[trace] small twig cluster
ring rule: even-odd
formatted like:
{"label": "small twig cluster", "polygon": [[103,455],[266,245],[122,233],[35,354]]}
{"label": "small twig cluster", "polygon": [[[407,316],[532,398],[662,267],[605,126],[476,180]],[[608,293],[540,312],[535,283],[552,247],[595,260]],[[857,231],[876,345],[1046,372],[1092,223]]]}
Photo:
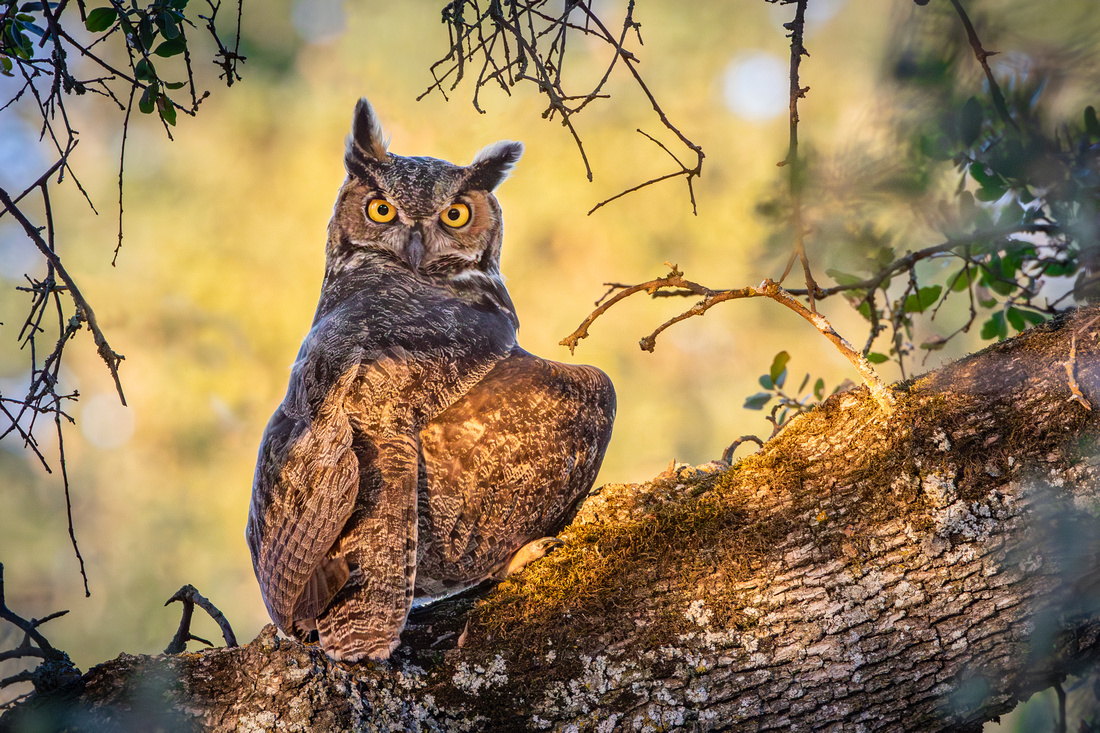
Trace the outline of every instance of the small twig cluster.
{"label": "small twig cluster", "polygon": [[[71,540],[78,559],[86,593],[89,585],[73,530],[62,426],[72,422],[63,405],[79,397],[77,392],[66,393],[61,386],[60,370],[66,346],[85,325],[91,331],[96,350],[108,368],[121,402],[126,403],[118,371],[124,357],[110,346],[92,307],[61,260],[50,189],[69,177],[95,210],[69,163],[78,141],[77,125],[66,103],[69,95],[99,95],[124,112],[118,174],[118,234],[114,254],[116,260],[123,240],[123,182],[126,142],[132,110],[156,115],[170,138],[178,110],[193,116],[208,92],[198,92],[186,31],[196,25],[185,16],[189,0],[154,0],[148,5],[112,0],[104,7],[89,9],[84,0],[47,2],[0,0],[0,75],[23,80],[0,108],[12,114],[24,107],[37,113],[41,136],[56,150],[56,160],[20,194],[0,188],[0,227],[6,218],[20,228],[46,262],[45,278],[27,278],[27,286],[16,288],[30,295],[31,303],[17,340],[29,358],[29,383],[23,395],[0,395],[0,439],[14,434],[52,472],[36,436],[43,416],[55,423]],[[197,14],[218,46],[213,59],[227,85],[239,79],[240,0],[238,6],[236,39],[230,48],[219,38],[214,24],[221,0],[205,0],[207,14]],[[173,73],[183,81],[157,70],[156,64],[170,64],[175,57],[183,62]],[[182,104],[169,94],[184,88],[190,100]],[[44,349],[40,342],[50,339],[53,346]]]}
{"label": "small twig cluster", "polygon": [[[641,44],[640,23],[634,19],[634,1],[629,2],[619,30],[612,31],[584,0],[568,0],[563,4],[542,0],[455,0],[445,6],[442,16],[450,35],[448,53],[431,67],[434,82],[420,97],[436,90],[445,95],[456,88],[473,66],[475,76],[473,104],[481,112],[480,94],[483,87],[492,83],[508,93],[513,85],[524,82],[535,85],[549,102],[542,116],[547,119],[558,118],[571,134],[585,166],[587,178],[593,180],[593,172],[580,134],[575,126],[574,117],[597,99],[607,99],[606,85],[617,67],[624,67],[650,103],[661,124],[687,149],[695,161],[686,163],[654,137],[641,130],[637,131],[667,153],[678,166],[674,171],[638,184],[595,205],[589,213],[636,190],[670,179],[684,177],[694,212],[695,208],[693,180],[701,174],[704,152],[671,122],[640,73],[636,56],[626,46],[633,35]],[[611,54],[600,80],[588,91],[574,94],[565,90],[563,75],[569,39],[579,34],[608,45]]]}
{"label": "small twig cluster", "polygon": [[[53,647],[38,629],[48,621],[66,615],[69,611],[62,611],[51,614],[41,619],[24,619],[7,607],[4,589],[3,566],[0,562],[0,619],[14,626],[23,633],[23,641],[13,649],[0,652],[0,662],[15,659],[37,659],[42,660],[37,669],[24,671],[0,680],[0,689],[23,682],[33,682],[36,691],[56,688],[65,682],[79,677],[80,673],[72,663],[66,653]],[[25,696],[19,696],[6,704],[13,704]]]}

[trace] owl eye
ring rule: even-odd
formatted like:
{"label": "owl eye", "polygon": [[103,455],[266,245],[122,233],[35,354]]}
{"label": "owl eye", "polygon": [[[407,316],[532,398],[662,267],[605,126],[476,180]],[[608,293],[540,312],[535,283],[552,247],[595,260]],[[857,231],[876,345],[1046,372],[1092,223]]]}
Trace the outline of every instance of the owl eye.
{"label": "owl eye", "polygon": [[446,225],[453,228],[458,228],[463,226],[470,220],[470,208],[466,204],[460,203],[453,203],[442,212],[439,219]]}
{"label": "owl eye", "polygon": [[384,199],[372,199],[367,206],[367,211],[369,218],[373,221],[380,223],[387,223],[393,220],[396,215],[396,211],[393,205]]}

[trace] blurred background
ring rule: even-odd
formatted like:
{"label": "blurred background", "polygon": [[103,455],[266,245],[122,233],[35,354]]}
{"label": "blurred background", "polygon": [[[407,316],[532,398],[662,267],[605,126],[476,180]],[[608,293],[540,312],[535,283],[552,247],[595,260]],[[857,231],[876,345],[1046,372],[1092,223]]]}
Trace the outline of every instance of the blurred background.
{"label": "blurred background", "polygon": [[[772,432],[762,413],[741,407],[779,350],[788,350],[794,387],[807,372],[831,388],[856,374],[812,327],[772,301],[732,301],[664,332],[651,355],[637,341],[693,301],[635,296],[597,320],[573,357],[558,342],[580,324],[610,283],[637,283],[667,274],[666,260],[708,287],[743,287],[781,274],[792,240],[774,211],[786,184],[782,168],[788,145],[788,23],[794,8],[762,3],[638,3],[640,70],[672,122],[706,152],[694,216],[683,178],[652,186],[586,214],[595,204],[637,183],[673,170],[665,153],[634,130],[640,128],[678,151],[643,96],[619,68],[608,87],[612,95],[574,118],[595,175],[590,184],[574,141],[560,124],[540,118],[546,104],[530,88],[484,89],[476,111],[470,79],[444,97],[438,90],[416,100],[433,83],[428,67],[446,53],[448,34],[435,1],[273,0],[244,9],[242,81],[226,90],[213,66],[199,68],[201,86],[213,90],[195,118],[180,116],[170,142],[155,117],[134,114],[126,152],[124,244],[114,267],[120,112],[102,99],[73,98],[81,143],[70,162],[101,215],[93,214],[71,185],[59,190],[59,249],[115,350],[126,356],[120,372],[129,406],[124,408],[86,330],[67,352],[63,380],[82,397],[68,409],[77,424],[64,434],[74,525],[93,593],[86,599],[65,522],[64,498],[49,429],[41,432],[52,475],[12,435],[0,442],[0,552],[9,607],[28,617],[71,609],[43,631],[83,669],[121,653],[158,653],[172,640],[180,607],[160,607],[185,582],[194,585],[225,613],[243,643],[268,622],[243,538],[256,448],[265,423],[284,393],[291,363],[312,318],[322,274],[326,224],[341,180],[343,144],[356,98],[368,95],[391,137],[390,151],[467,163],[481,147],[500,139],[523,140],[527,153],[497,194],[505,212],[504,274],[521,320],[520,345],[543,357],[594,364],[612,376],[620,402],[615,431],[598,483],[646,481],[675,460],[696,464],[715,459],[738,436]],[[938,28],[915,3],[813,0],[808,13],[800,139],[818,177],[808,208],[811,260],[818,274],[871,255],[846,245],[855,239],[911,251],[944,241],[924,206],[958,182],[910,168],[893,153],[901,122],[920,113],[904,67],[907,52]],[[1096,21],[1093,2],[1061,0],[1056,11],[1008,0],[972,4],[996,20],[986,48],[1012,48],[1016,56],[994,57],[1002,74],[1026,76],[1054,49],[1071,49],[1088,63],[1062,69],[1044,92],[1055,110],[1097,100]],[[0,389],[15,394],[28,378],[16,338],[28,300],[14,287],[45,268],[21,232],[2,219],[0,233]],[[19,192],[54,159],[40,146],[34,116],[0,114],[0,186]],[[580,89],[607,66],[608,48],[578,41],[568,68]],[[932,39],[955,54],[972,95],[983,83],[956,18],[949,35]],[[820,306],[841,333],[861,347],[868,323],[839,297]],[[907,371],[925,371],[983,345],[975,330]],[[949,308],[935,322],[919,323],[915,341],[952,326]],[[622,17],[625,1],[600,0],[593,7],[613,22]],[[197,613],[196,634],[218,639],[215,625]],[[0,627],[0,649],[18,643],[7,627]],[[890,362],[881,371],[891,381],[903,376]],[[6,100],[16,81],[0,78]]]}

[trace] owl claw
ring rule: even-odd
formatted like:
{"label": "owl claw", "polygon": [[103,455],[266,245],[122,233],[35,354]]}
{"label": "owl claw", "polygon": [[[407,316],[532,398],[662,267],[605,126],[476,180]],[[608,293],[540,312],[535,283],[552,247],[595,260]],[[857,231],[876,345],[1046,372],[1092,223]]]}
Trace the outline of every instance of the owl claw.
{"label": "owl claw", "polygon": [[553,550],[564,545],[564,541],[556,537],[544,537],[528,543],[519,549],[502,569],[493,574],[493,578],[502,580],[520,571],[528,564],[543,557]]}

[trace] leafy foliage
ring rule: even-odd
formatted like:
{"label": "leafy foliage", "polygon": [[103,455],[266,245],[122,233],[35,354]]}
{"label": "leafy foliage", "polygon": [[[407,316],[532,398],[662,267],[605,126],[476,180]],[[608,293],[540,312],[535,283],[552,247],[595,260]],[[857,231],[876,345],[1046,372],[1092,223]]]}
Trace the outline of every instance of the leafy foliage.
{"label": "leafy foliage", "polygon": [[[943,42],[961,18],[932,14],[927,23],[940,31],[936,43],[909,42],[896,65],[900,99],[919,113],[899,122],[903,148],[899,157],[907,161],[912,175],[919,171],[926,181],[920,189],[900,191],[891,199],[894,205],[916,202],[939,213],[930,219],[943,241],[901,255],[888,243],[901,233],[879,234],[879,248],[861,247],[869,255],[858,272],[828,269],[837,286],[824,290],[827,296],[841,291],[871,326],[863,352],[872,363],[895,359],[904,376],[909,357],[941,349],[953,338],[979,324],[981,339],[1002,339],[1041,322],[1065,308],[1100,297],[1100,245],[1096,240],[1100,205],[1100,126],[1093,106],[1079,108],[1076,120],[1055,118],[1049,93],[1054,66],[1044,68],[1041,59],[1015,60],[1029,66],[1029,73],[1015,75],[1011,64],[988,72],[985,88],[974,94],[973,70],[991,56],[974,36],[969,50]],[[915,346],[918,316],[931,321],[949,302],[961,304],[969,315],[948,334],[934,333]],[[1008,94],[1002,92],[996,78],[1008,76]],[[875,349],[883,332],[889,332],[888,343]],[[947,192],[930,197],[930,189]]]}
{"label": "leafy foliage", "polygon": [[[810,391],[806,392],[812,377],[808,372],[803,378],[797,390],[791,395],[784,391],[788,372],[787,366],[791,358],[787,351],[780,351],[775,355],[767,373],[760,376],[758,381],[764,391],[758,392],[745,399],[744,409],[761,410],[774,399],[776,400],[767,418],[773,424],[773,436],[792,418],[810,410],[826,398],[826,385],[824,379],[819,377],[814,381]],[[854,385],[846,379],[829,393],[831,395],[849,388]]]}

